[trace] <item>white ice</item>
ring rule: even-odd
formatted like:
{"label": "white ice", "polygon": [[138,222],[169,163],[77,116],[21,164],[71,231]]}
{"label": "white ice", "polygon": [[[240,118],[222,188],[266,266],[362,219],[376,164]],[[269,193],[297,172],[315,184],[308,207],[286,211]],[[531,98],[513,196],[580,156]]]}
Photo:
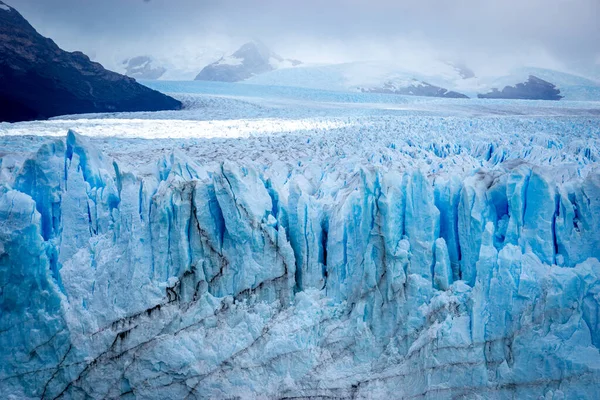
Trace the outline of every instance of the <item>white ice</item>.
{"label": "white ice", "polygon": [[49,121],[0,125],[0,389],[6,398],[383,398],[580,398],[597,399],[600,380],[600,125],[597,102],[526,102],[445,100],[191,82],[153,84],[180,97],[189,108],[180,112],[71,116]]}

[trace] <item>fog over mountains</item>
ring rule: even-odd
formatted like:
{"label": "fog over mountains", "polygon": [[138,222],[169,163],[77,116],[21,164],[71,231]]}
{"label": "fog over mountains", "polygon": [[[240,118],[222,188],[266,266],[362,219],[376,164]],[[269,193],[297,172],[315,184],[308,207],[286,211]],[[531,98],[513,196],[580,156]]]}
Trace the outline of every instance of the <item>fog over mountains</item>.
{"label": "fog over mountains", "polygon": [[80,50],[106,65],[141,55],[172,58],[195,51],[205,53],[207,48],[216,49],[217,56],[196,67],[201,68],[236,50],[250,39],[259,39],[278,54],[308,63],[333,63],[376,60],[396,60],[405,63],[434,58],[462,61],[481,75],[499,75],[513,68],[527,65],[568,71],[597,69],[600,52],[600,5],[596,0],[550,1],[534,0],[525,2],[514,0],[499,2],[462,1],[459,5],[439,0],[394,2],[389,0],[361,1],[315,0],[299,3],[266,0],[255,2],[232,0],[217,2],[200,2],[189,0],[144,0],[89,2],[70,0],[13,0],[25,17],[43,34],[51,37],[66,50]]}

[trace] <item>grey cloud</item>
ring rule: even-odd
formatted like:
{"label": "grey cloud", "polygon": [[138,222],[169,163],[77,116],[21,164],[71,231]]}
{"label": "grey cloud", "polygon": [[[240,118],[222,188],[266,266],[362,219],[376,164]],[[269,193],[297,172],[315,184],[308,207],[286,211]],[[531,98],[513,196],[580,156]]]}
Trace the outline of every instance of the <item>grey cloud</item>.
{"label": "grey cloud", "polygon": [[[54,37],[61,45],[72,49],[78,46],[90,50],[108,45],[150,48],[154,45],[176,46],[183,41],[190,42],[208,34],[228,35],[234,37],[255,37],[275,46],[277,50],[296,56],[299,51],[315,61],[331,59],[331,54],[339,54],[341,58],[370,58],[378,55],[373,49],[389,48],[392,55],[396,44],[411,42],[441,54],[489,62],[514,57],[558,60],[565,63],[572,62],[592,63],[600,54],[600,0],[405,0],[401,1],[367,0],[223,0],[15,0],[10,1],[44,34]],[[309,55],[311,47],[318,50]],[[398,51],[407,49],[401,46]]]}

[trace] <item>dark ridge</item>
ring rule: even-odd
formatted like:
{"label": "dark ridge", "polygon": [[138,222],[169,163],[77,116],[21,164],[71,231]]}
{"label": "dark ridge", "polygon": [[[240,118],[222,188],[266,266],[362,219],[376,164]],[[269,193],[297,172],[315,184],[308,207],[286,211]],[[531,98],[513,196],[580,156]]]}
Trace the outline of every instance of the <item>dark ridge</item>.
{"label": "dark ridge", "polygon": [[450,98],[467,98],[469,97],[459,92],[449,91],[444,88],[429,84],[429,83],[413,79],[411,85],[401,87],[397,86],[391,81],[385,82],[382,87],[368,88],[361,88],[360,91],[367,93],[381,93],[403,95]]}
{"label": "dark ridge", "polygon": [[0,0],[0,10],[0,121],[12,122],[39,119],[45,119],[55,116],[69,114],[107,112],[177,110],[183,106],[180,102],[170,97],[139,84],[133,79],[105,69],[99,63],[93,62],[82,52],[67,52],[61,49],[51,40],[42,36],[13,8],[7,6]]}
{"label": "dark ridge", "polygon": [[560,90],[553,84],[529,74],[529,77],[527,81],[522,83],[518,83],[514,86],[506,86],[501,92],[496,88],[492,89],[492,91],[485,94],[478,94],[478,98],[487,99],[512,99],[535,100],[559,100],[563,98],[560,94]]}

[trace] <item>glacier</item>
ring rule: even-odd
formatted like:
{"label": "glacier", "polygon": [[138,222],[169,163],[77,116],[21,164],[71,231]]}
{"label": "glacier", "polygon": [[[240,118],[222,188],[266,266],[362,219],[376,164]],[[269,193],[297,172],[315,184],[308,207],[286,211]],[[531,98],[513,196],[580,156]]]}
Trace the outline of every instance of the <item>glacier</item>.
{"label": "glacier", "polygon": [[[322,105],[331,116],[321,117],[323,108],[305,105],[313,111],[298,119],[305,110],[289,98],[262,100],[210,94],[194,96],[196,102],[232,106],[229,120],[206,122],[192,119],[211,110],[192,110],[187,121],[172,120],[176,114],[165,112],[142,118],[129,114],[0,125],[0,388],[7,399],[324,398],[379,398],[594,399],[600,396],[600,122],[592,104],[550,106],[497,101],[483,109],[450,100],[424,102],[419,110],[399,111],[379,96],[361,95],[357,105]],[[266,107],[273,118],[256,117],[256,107]]]}

